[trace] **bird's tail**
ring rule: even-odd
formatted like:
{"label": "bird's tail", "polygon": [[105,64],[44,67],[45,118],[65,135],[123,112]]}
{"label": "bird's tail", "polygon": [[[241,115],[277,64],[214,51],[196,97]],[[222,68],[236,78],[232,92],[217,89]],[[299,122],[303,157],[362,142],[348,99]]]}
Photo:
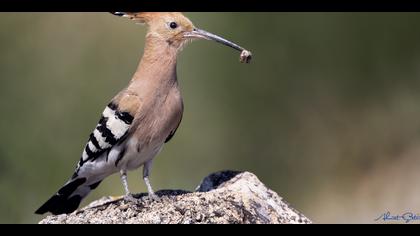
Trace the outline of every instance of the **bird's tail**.
{"label": "bird's tail", "polygon": [[87,185],[86,178],[76,178],[69,181],[55,194],[46,202],[34,213],[39,214],[43,214],[47,212],[50,212],[55,215],[62,214],[66,213],[67,214],[72,212],[76,210],[79,206],[82,200],[88,195],[90,191],[94,189],[99,185],[101,181],[99,181],[93,184]]}

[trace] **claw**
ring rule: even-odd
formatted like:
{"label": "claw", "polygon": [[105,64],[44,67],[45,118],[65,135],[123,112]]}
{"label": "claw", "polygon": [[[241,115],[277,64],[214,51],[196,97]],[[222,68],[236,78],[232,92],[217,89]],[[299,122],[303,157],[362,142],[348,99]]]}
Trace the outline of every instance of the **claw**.
{"label": "claw", "polygon": [[128,194],[124,195],[124,201],[133,203],[137,204],[138,203],[138,199],[133,196],[133,194],[129,193],[131,194]]}
{"label": "claw", "polygon": [[153,192],[154,193],[149,193],[147,197],[150,199],[148,200],[155,201],[160,201],[160,197],[156,194]]}

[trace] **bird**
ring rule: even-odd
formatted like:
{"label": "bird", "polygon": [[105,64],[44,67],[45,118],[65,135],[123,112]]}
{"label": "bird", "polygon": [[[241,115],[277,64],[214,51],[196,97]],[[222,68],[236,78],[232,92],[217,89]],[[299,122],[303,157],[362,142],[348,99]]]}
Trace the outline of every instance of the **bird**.
{"label": "bird", "polygon": [[196,39],[212,40],[241,51],[240,61],[248,63],[252,56],[251,52],[221,37],[198,28],[184,15],[179,12],[110,12],[117,16],[125,17],[147,26],[147,30],[142,58],[132,78],[126,87],[114,96],[102,112],[99,122],[91,133],[85,146],[79,161],[72,176],[57,192],[35,211],[36,214],[43,214],[49,212],[54,215],[70,213],[76,211],[82,200],[107,177],[119,172],[125,193],[124,199],[128,201],[137,201],[128,188],[127,172],[138,169],[143,166],[143,179],[147,188],[148,196],[153,200],[160,199],[153,190],[149,178],[154,157],[158,155],[164,145],[172,139],[182,119],[184,107],[176,72],[177,56],[187,43]]}

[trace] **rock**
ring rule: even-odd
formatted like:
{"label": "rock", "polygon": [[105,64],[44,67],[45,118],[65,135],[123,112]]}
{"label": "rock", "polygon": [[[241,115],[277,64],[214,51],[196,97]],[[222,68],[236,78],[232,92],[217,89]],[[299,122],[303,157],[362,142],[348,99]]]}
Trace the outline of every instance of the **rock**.
{"label": "rock", "polygon": [[145,223],[158,224],[180,224],[213,223],[220,224],[233,223],[237,224],[272,223],[312,223],[309,219],[292,208],[273,191],[269,189],[253,174],[249,172],[224,171],[210,174],[200,184],[194,193],[182,190],[164,190],[158,191],[159,201],[150,200],[145,193],[134,196],[140,200],[135,203],[109,197],[105,197],[93,202],[84,208],[68,215],[48,216],[38,223],[43,224],[71,224],[88,223],[99,224],[110,223],[141,224]]}

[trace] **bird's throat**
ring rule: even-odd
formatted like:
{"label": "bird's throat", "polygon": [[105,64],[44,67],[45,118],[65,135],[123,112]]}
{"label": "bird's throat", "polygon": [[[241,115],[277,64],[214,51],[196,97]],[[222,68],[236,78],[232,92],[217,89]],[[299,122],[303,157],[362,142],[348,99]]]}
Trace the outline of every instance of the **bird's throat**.
{"label": "bird's throat", "polygon": [[129,89],[137,93],[146,95],[147,94],[167,94],[174,86],[178,87],[176,72],[177,50],[169,45],[165,42],[154,40],[151,38],[147,37],[143,55],[141,59],[138,67],[129,86]]}

